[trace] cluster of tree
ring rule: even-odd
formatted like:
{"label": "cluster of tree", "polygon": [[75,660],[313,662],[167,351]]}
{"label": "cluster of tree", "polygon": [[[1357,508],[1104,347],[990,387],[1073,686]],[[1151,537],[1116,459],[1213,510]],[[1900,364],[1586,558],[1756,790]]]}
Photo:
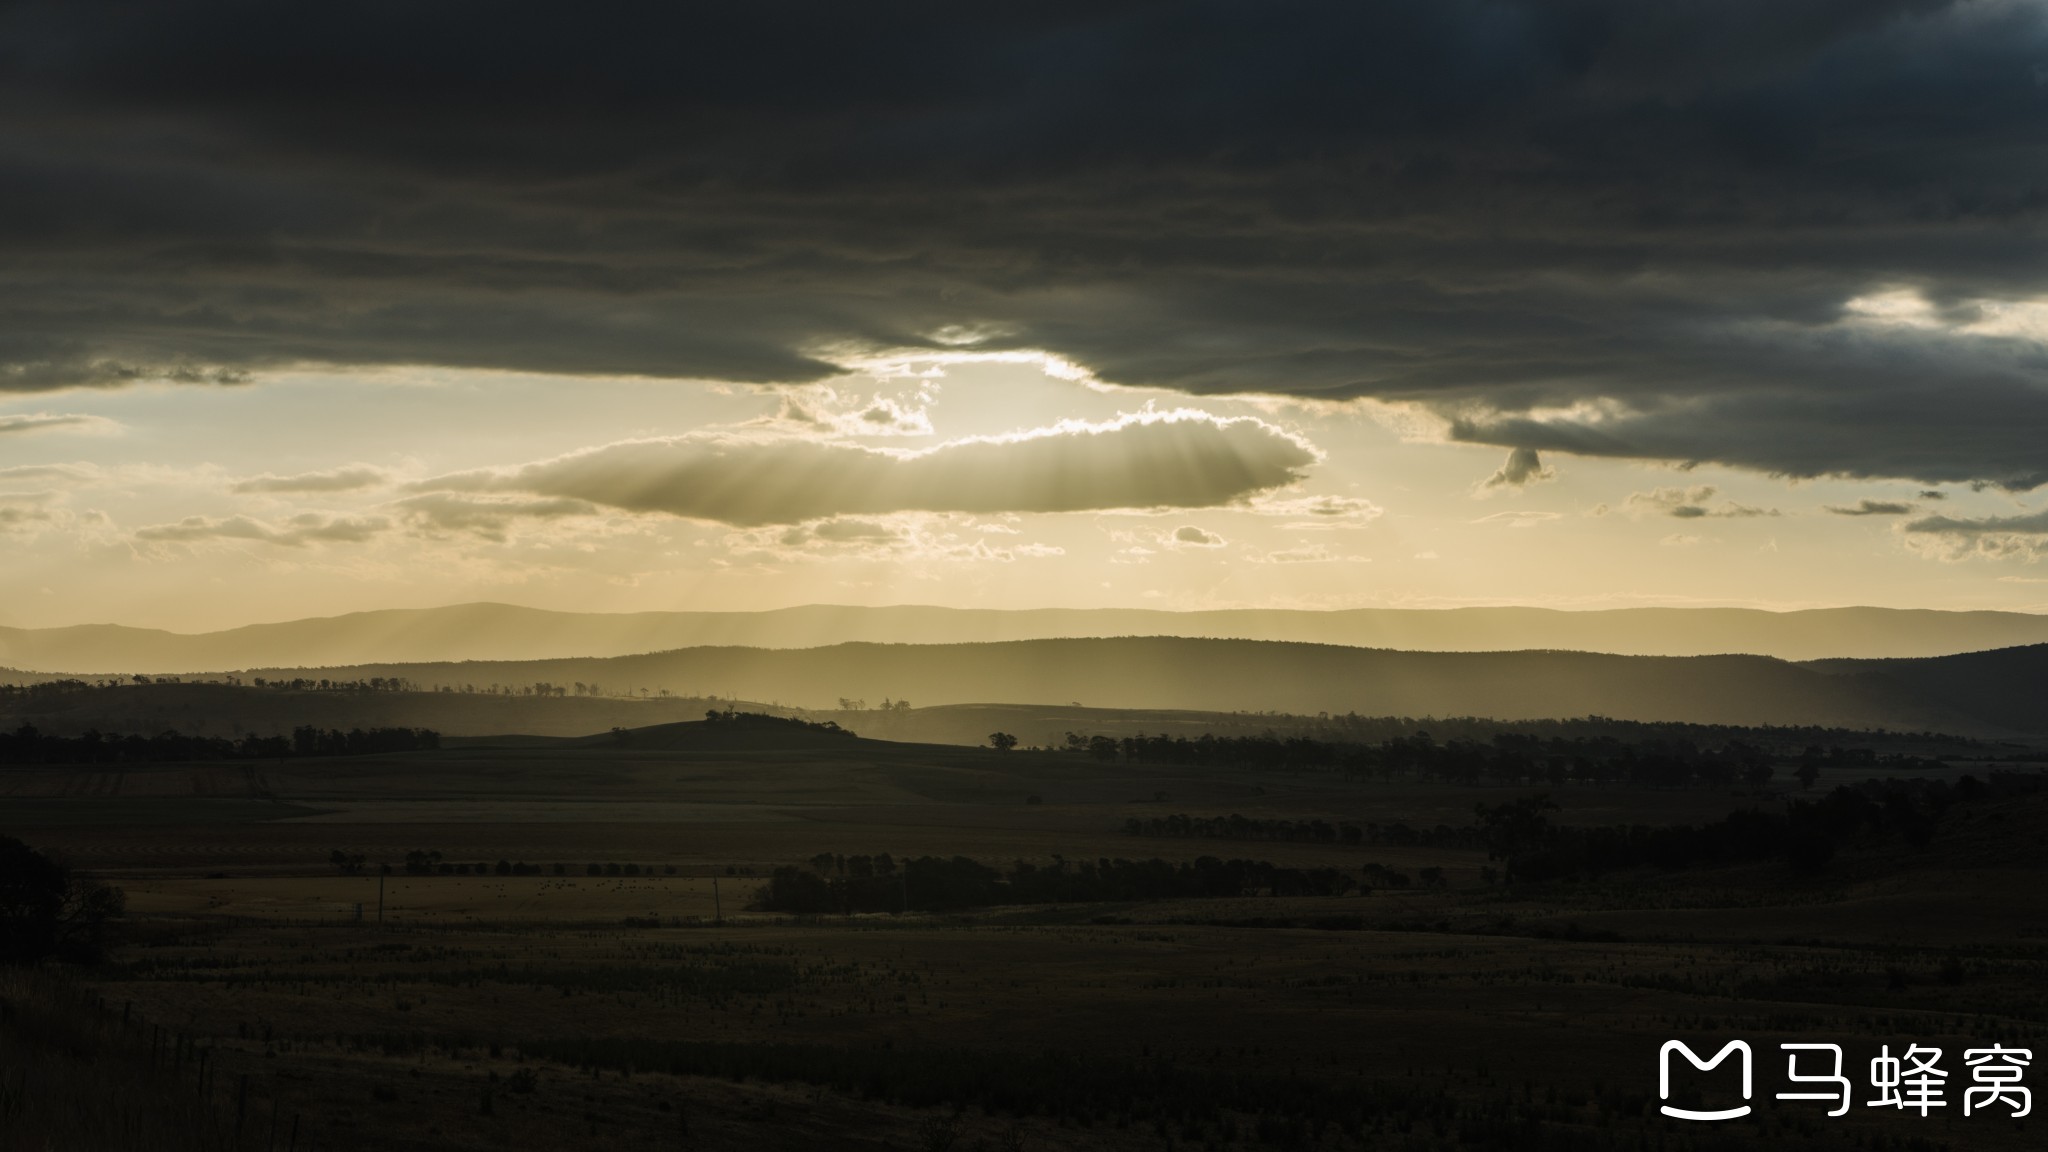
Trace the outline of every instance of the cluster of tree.
{"label": "cluster of tree", "polygon": [[168,730],[155,736],[102,734],[94,729],[74,738],[43,733],[30,724],[10,732],[0,731],[0,764],[80,764],[246,760],[378,754],[438,749],[439,734],[431,729],[389,728],[330,730],[307,726],[296,727],[290,737],[249,735],[238,739],[191,736]]}
{"label": "cluster of tree", "polygon": [[[869,711],[869,705],[865,698],[858,699],[841,697],[836,700],[839,711]],[[878,708],[885,713],[904,713],[910,711],[912,706],[908,700],[892,700],[885,697]]]}
{"label": "cluster of tree", "polygon": [[[432,689],[435,693],[554,698],[568,697],[673,698],[676,694],[669,689],[641,687],[616,691],[608,690],[598,683],[571,682],[567,685],[540,681],[527,684],[512,684],[490,683],[481,685],[471,682],[452,684],[436,683]],[[418,690],[415,685],[406,690]]]}
{"label": "cluster of tree", "polygon": [[1205,734],[1198,738],[1141,735],[1120,739],[1067,733],[1065,751],[1108,761],[1280,772],[1330,772],[1357,779],[1421,779],[1468,784],[1488,783],[1619,784],[1659,787],[1763,787],[1774,777],[1777,756],[1762,746],[1737,740],[1703,746],[1687,739],[1654,739],[1631,743],[1610,737],[1542,737],[1502,732],[1485,741],[1453,740],[1439,744],[1427,731],[1370,744],[1326,741],[1304,736],[1220,736]]}
{"label": "cluster of tree", "polygon": [[796,717],[738,711],[730,707],[723,710],[715,709],[705,712],[706,722],[762,728],[787,728],[804,729],[851,737],[856,734],[830,720],[818,722],[809,721]]}
{"label": "cluster of tree", "polygon": [[[404,854],[402,868],[408,875],[431,875],[564,876],[580,874],[592,877],[634,877],[678,874],[678,866],[609,862],[592,862],[579,866],[558,862],[547,864],[500,859],[494,864],[482,862],[471,863],[448,860],[437,850],[415,849]],[[365,855],[337,849],[330,856],[330,862],[345,874],[358,874],[365,868]]]}
{"label": "cluster of tree", "polygon": [[35,701],[90,691],[111,686],[112,682],[103,681],[95,683],[77,679],[57,679],[28,683],[12,683],[0,685],[0,699]]}
{"label": "cluster of tree", "polygon": [[1942,817],[1952,806],[2022,795],[2048,788],[2048,775],[2000,773],[1986,782],[1967,775],[1952,785],[1944,780],[1885,780],[1840,787],[1817,800],[1792,802],[1780,813],[1749,809],[1706,825],[1567,827],[1554,824],[1547,814],[1557,809],[1545,794],[1496,805],[1476,805],[1479,836],[1491,858],[1504,861],[1506,879],[1539,881],[1647,866],[1675,869],[1698,865],[1782,859],[1805,871],[1823,867],[1842,845],[1897,843],[1923,847],[1931,840]]}
{"label": "cluster of tree", "polygon": [[[438,850],[411,850],[403,857],[403,870],[410,875],[462,875],[537,876],[549,873],[544,865],[501,859],[494,865],[483,862],[470,863],[447,860]],[[360,872],[363,857],[338,850],[329,858],[344,873]],[[568,874],[568,866],[558,863],[552,866],[552,875],[560,876]]]}
{"label": "cluster of tree", "polygon": [[1187,838],[1350,845],[1382,845],[1472,848],[1479,846],[1475,827],[1439,825],[1419,829],[1402,822],[1376,823],[1331,822],[1319,819],[1300,820],[1249,818],[1236,814],[1214,817],[1174,814],[1160,817],[1126,819],[1124,827],[1125,834],[1161,838]]}
{"label": "cluster of tree", "polygon": [[1057,858],[1049,867],[1018,860],[1007,872],[965,857],[896,859],[886,854],[875,856],[816,856],[807,867],[779,866],[755,898],[759,910],[799,914],[949,910],[1000,905],[1155,900],[1249,896],[1339,896],[1357,889],[1360,884],[1347,873],[1333,868],[1300,869],[1258,861],[1203,857],[1191,863],[1125,859],[1070,862]]}
{"label": "cluster of tree", "polygon": [[121,915],[126,901],[122,890],[79,875],[63,862],[39,852],[19,840],[0,836],[0,964],[35,964],[50,959],[81,963],[93,963],[104,956],[109,922]]}
{"label": "cluster of tree", "polygon": [[420,690],[417,682],[401,677],[372,677],[354,680],[338,680],[297,677],[288,680],[280,679],[253,678],[251,682],[255,687],[293,691],[333,691],[357,693],[386,692],[416,692]]}
{"label": "cluster of tree", "polygon": [[[584,875],[592,877],[631,877],[663,875],[676,876],[679,871],[675,865],[663,865],[658,869],[653,865],[641,865],[629,862],[623,864],[616,862],[590,862],[584,866]],[[563,866],[557,864],[557,874],[562,874]]]}
{"label": "cluster of tree", "polygon": [[1338,743],[1375,743],[1429,733],[1445,741],[1488,742],[1502,734],[1537,738],[1542,741],[1612,740],[1627,743],[1688,741],[1697,745],[1718,745],[1733,741],[1759,745],[1788,756],[1810,745],[1881,748],[1944,746],[1965,753],[1983,748],[1981,740],[1926,731],[1898,731],[1886,729],[1851,729],[1814,725],[1754,726],[1623,720],[1594,715],[1559,719],[1503,720],[1481,717],[1408,717],[1317,714],[1312,716],[1273,713],[1246,716],[1245,722],[1269,730],[1311,736]]}

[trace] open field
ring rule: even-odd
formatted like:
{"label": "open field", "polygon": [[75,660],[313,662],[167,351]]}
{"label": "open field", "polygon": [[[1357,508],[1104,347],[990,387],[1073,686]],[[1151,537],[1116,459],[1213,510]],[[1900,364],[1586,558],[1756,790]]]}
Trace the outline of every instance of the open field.
{"label": "open field", "polygon": [[[640,750],[598,742],[262,764],[8,769],[5,831],[68,857],[128,891],[125,938],[88,990],[130,1023],[107,1034],[182,1108],[211,1109],[228,1148],[268,1147],[270,1122],[319,1148],[1022,1148],[1041,1149],[1562,1147],[2034,1147],[2023,1120],[1864,1108],[1861,1069],[1880,1045],[1940,1044],[1961,1078],[1962,1048],[2048,1040],[2048,889],[2037,883],[2048,838],[2048,796],[1951,812],[1928,847],[1852,849],[1811,875],[1766,862],[1507,887],[1485,881],[1486,853],[1453,846],[1135,838],[1125,819],[1165,813],[1454,826],[1526,789],[1092,762],[1083,758],[847,741],[823,750]],[[1445,882],[1329,897],[1269,896],[1006,906],[941,914],[794,917],[745,907],[770,872],[822,853],[969,856],[992,863],[1240,856],[1298,868],[1442,870]],[[1691,1125],[1655,1115],[1657,1046],[1678,1037],[1705,1051],[1738,1036],[1757,1046],[1759,1113],[1730,1125]],[[1790,783],[1763,790],[1559,788],[1559,822],[1576,825],[1707,823],[1749,806],[1779,807]],[[1768,1099],[1783,1077],[1776,1043],[1795,1039],[1845,1044],[1860,1103],[1839,1121],[1819,1106]],[[469,874],[408,875],[401,861],[409,850],[434,850]],[[327,860],[335,849],[366,856],[365,874],[341,875]],[[378,862],[396,865],[377,921]],[[497,875],[498,860],[539,866],[540,875]],[[640,875],[589,875],[590,865],[631,865]],[[1816,792],[1859,775],[1830,768]]]}

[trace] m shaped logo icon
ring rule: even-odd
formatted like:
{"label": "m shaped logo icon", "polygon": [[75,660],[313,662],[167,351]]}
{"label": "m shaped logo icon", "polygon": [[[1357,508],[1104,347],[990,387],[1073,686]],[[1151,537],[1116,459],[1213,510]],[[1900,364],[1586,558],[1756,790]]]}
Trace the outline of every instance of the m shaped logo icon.
{"label": "m shaped logo icon", "polygon": [[[1709,1059],[1703,1061],[1688,1045],[1673,1039],[1661,1047],[1659,1059],[1660,1100],[1669,1101],[1671,1097],[1671,1059],[1674,1052],[1681,1053],[1694,1068],[1700,1071],[1711,1071],[1723,1063],[1733,1053],[1740,1053],[1742,1099],[1746,1101],[1752,1097],[1752,1050],[1744,1040],[1732,1040]],[[1748,1115],[1752,1108],[1746,1103],[1736,1108],[1707,1111],[1679,1108],[1665,1103],[1659,1108],[1663,1115],[1681,1119],[1709,1121],[1733,1119]]]}

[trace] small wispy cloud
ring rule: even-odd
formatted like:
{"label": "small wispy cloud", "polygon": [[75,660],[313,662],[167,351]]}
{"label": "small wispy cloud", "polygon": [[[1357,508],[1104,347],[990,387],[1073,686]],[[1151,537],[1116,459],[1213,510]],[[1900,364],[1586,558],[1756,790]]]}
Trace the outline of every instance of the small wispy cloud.
{"label": "small wispy cloud", "polygon": [[359,517],[307,512],[274,524],[243,515],[224,518],[192,516],[175,522],[144,527],[134,533],[136,539],[143,542],[192,544],[213,541],[252,541],[293,548],[319,543],[362,543],[393,527],[389,518],[378,516]]}
{"label": "small wispy cloud", "polygon": [[2011,516],[1967,518],[1934,514],[1895,524],[1893,528],[1904,536],[1909,547],[1923,554],[1950,561],[2011,558],[2037,560],[2048,554],[2048,508]]}
{"label": "small wispy cloud", "polygon": [[1471,521],[1476,524],[1499,524],[1507,527],[1521,529],[1531,528],[1562,518],[1562,514],[1548,511],[1518,510],[1511,510],[1491,514]]}
{"label": "small wispy cloud", "polygon": [[1916,510],[1916,505],[1907,502],[1874,500],[1866,498],[1851,506],[1825,505],[1823,509],[1831,514],[1854,517],[1877,516],[1896,516],[1909,514]]}
{"label": "small wispy cloud", "polygon": [[379,486],[389,482],[390,477],[381,469],[368,465],[354,465],[346,467],[287,475],[266,474],[237,481],[230,485],[230,491],[241,494],[303,494],[354,491]]}
{"label": "small wispy cloud", "polygon": [[1681,519],[1698,519],[1715,518],[1732,519],[1780,516],[1779,510],[1746,505],[1724,499],[1716,501],[1718,489],[1710,484],[1686,487],[1660,487],[1647,492],[1631,493],[1623,503],[1623,510],[1635,515],[1663,515]]}
{"label": "small wispy cloud", "polygon": [[122,427],[117,421],[97,415],[69,413],[37,413],[30,414],[0,415],[0,435],[46,432],[66,432],[100,434],[115,432]]}

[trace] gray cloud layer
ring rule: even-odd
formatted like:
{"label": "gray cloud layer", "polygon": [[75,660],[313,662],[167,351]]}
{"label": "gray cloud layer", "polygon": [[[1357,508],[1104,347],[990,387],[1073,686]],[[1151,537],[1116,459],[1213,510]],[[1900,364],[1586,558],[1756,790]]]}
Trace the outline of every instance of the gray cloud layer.
{"label": "gray cloud layer", "polygon": [[1935,514],[1904,522],[1896,526],[1909,541],[1947,559],[2018,557],[2037,560],[2048,553],[2048,509],[2008,516],[1981,518],[1961,518]]}
{"label": "gray cloud layer", "polygon": [[514,492],[741,526],[794,523],[841,516],[868,516],[899,512],[1062,512],[1128,508],[1194,508],[1228,504],[1293,483],[1319,458],[1313,446],[1256,418],[1221,419],[1197,413],[1136,415],[1103,425],[1067,425],[1017,436],[957,441],[919,452],[892,452],[835,441],[711,434],[617,443],[509,470],[460,473],[417,484],[422,493]]}
{"label": "gray cloud layer", "polygon": [[[1720,462],[1796,476],[1830,473],[2035,486],[2048,479],[2043,348],[2025,334],[1968,332],[1981,304],[2048,294],[2048,165],[2038,144],[2048,126],[2048,9],[2016,0],[1392,0],[1388,3],[929,5],[766,1],[743,5],[583,6],[574,21],[534,4],[252,6],[220,0],[130,6],[63,0],[0,11],[0,386],[17,391],[155,379],[228,384],[280,363],[410,363],[786,382],[829,375],[832,347],[929,344],[946,325],[983,331],[983,347],[1050,347],[1121,383],[1415,401],[1454,419],[1459,437],[1518,449]],[[1930,323],[1882,325],[1844,310],[1850,300],[1901,288],[1927,300]]]}

